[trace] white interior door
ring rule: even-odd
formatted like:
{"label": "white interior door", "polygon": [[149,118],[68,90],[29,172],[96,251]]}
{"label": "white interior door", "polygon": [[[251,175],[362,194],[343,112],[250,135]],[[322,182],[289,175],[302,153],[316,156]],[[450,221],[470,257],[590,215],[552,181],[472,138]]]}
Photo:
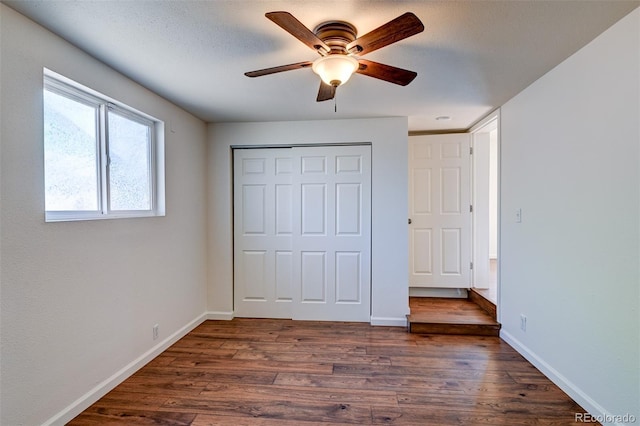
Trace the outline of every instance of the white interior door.
{"label": "white interior door", "polygon": [[282,149],[234,149],[234,308],[236,316],[348,321],[370,321],[370,289],[371,195],[370,146],[332,146],[328,147],[306,147]]}
{"label": "white interior door", "polygon": [[293,158],[291,149],[242,149],[234,150],[234,307],[235,315],[241,317],[270,318],[291,318],[292,286],[292,196]]}
{"label": "white interior door", "polygon": [[469,288],[471,263],[470,162],[470,134],[448,134],[444,135],[409,136],[409,203],[410,223],[409,227],[410,255],[409,261],[410,275],[410,287],[453,288]]}
{"label": "white interior door", "polygon": [[370,321],[370,301],[371,193],[370,146],[337,146],[333,147],[308,147],[295,149],[297,164],[295,190],[293,198],[294,220],[293,319],[352,321]]}
{"label": "white interior door", "polygon": [[472,271],[472,283],[474,288],[489,288],[490,278],[490,196],[490,140],[489,133],[474,133],[473,138],[473,204],[474,208],[473,217],[473,259],[474,267]]}

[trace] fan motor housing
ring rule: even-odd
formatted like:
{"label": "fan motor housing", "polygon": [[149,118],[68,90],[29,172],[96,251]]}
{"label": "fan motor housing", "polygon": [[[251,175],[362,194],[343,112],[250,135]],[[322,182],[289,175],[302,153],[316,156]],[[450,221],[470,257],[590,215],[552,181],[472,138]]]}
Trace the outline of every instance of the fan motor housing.
{"label": "fan motor housing", "polygon": [[357,31],[356,27],[349,23],[344,21],[330,21],[319,24],[313,31],[315,35],[331,48],[331,53],[347,54],[346,45],[355,40],[356,39]]}

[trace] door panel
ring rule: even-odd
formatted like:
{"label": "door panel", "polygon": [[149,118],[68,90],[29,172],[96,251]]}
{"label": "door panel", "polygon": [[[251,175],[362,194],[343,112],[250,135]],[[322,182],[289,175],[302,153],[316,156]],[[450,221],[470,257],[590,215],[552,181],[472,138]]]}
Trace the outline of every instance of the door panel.
{"label": "door panel", "polygon": [[415,168],[412,173],[411,186],[414,188],[422,188],[422,190],[417,190],[412,194],[413,212],[414,214],[430,214],[432,210],[431,205],[432,205],[431,201],[432,197],[431,192],[432,185],[431,178],[431,169]]}
{"label": "door panel", "polygon": [[300,286],[301,290],[300,295],[300,301],[303,303],[326,303],[326,289],[327,285],[326,278],[326,252],[315,252],[301,251],[300,256],[301,267],[300,270]]}
{"label": "door panel", "polygon": [[413,243],[413,247],[414,249],[411,254],[413,265],[412,271],[417,274],[433,274],[433,266],[434,261],[433,256],[432,229],[417,229],[412,231]]}
{"label": "door panel", "polygon": [[459,167],[454,168],[441,168],[441,186],[440,190],[441,200],[441,215],[461,215],[461,171]]}
{"label": "door panel", "polygon": [[360,259],[362,255],[358,252],[336,252],[335,265],[336,263],[336,303],[360,303],[362,290],[361,287],[363,284],[360,277],[361,265]]}
{"label": "door panel", "polygon": [[292,252],[279,250],[275,252],[276,294],[275,302],[291,302],[292,298]]}
{"label": "door panel", "polygon": [[441,271],[442,275],[461,275],[461,255],[462,249],[461,245],[460,230],[458,227],[453,229],[441,229],[441,241],[442,245],[441,254],[442,254],[441,259],[442,260]]}
{"label": "door panel", "polygon": [[245,250],[243,253],[243,263],[246,269],[246,279],[244,282],[244,287],[245,299],[250,300],[256,300],[265,301],[267,298],[267,290],[265,280],[267,276],[266,269],[266,251],[255,251]]}
{"label": "door panel", "polygon": [[409,211],[411,222],[409,226],[410,254],[409,262],[411,287],[470,288],[471,236],[470,191],[470,157],[469,153],[470,137],[466,134],[450,134],[445,135],[413,136],[409,138]]}
{"label": "door panel", "polygon": [[248,185],[243,185],[242,192],[243,209],[242,226],[244,235],[253,234],[260,235],[264,235],[266,230],[266,185]]}
{"label": "door panel", "polygon": [[326,184],[317,184],[302,184],[301,188],[302,192],[301,205],[302,228],[301,235],[317,235],[322,236],[326,235]]}
{"label": "door panel", "polygon": [[276,235],[292,235],[292,184],[276,184],[275,187],[276,207]]}
{"label": "door panel", "polygon": [[360,231],[361,199],[361,184],[357,183],[338,183],[336,186],[336,235],[359,235]]}

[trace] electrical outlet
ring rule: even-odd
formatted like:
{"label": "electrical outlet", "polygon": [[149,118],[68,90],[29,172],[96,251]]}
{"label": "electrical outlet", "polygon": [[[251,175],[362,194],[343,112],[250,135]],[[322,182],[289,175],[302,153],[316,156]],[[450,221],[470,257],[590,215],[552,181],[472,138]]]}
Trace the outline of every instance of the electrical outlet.
{"label": "electrical outlet", "polygon": [[523,332],[526,332],[527,324],[527,317],[523,314],[521,314],[520,321],[520,327]]}
{"label": "electrical outlet", "polygon": [[159,330],[159,325],[157,324],[156,323],[153,327],[153,340],[156,340],[158,338]]}

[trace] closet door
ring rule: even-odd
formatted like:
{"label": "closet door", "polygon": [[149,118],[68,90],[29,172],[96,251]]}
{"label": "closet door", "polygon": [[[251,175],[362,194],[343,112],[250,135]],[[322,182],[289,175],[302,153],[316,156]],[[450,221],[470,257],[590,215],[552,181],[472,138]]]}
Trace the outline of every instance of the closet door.
{"label": "closet door", "polygon": [[292,286],[292,186],[293,164],[292,149],[234,149],[234,313],[239,317],[272,318],[291,318]]}
{"label": "closet door", "polygon": [[309,147],[280,149],[234,149],[234,315],[241,317],[288,318],[311,320],[354,321],[370,321],[371,193],[370,146]]}
{"label": "closet door", "polygon": [[470,136],[466,134],[449,134],[445,135],[413,136],[409,138],[409,238],[410,246],[409,251],[410,287],[463,288],[470,288],[471,254]]}
{"label": "closet door", "polygon": [[370,146],[332,146],[324,147],[295,148],[296,170],[294,177],[294,219],[293,319],[348,321],[370,321],[371,193]]}

